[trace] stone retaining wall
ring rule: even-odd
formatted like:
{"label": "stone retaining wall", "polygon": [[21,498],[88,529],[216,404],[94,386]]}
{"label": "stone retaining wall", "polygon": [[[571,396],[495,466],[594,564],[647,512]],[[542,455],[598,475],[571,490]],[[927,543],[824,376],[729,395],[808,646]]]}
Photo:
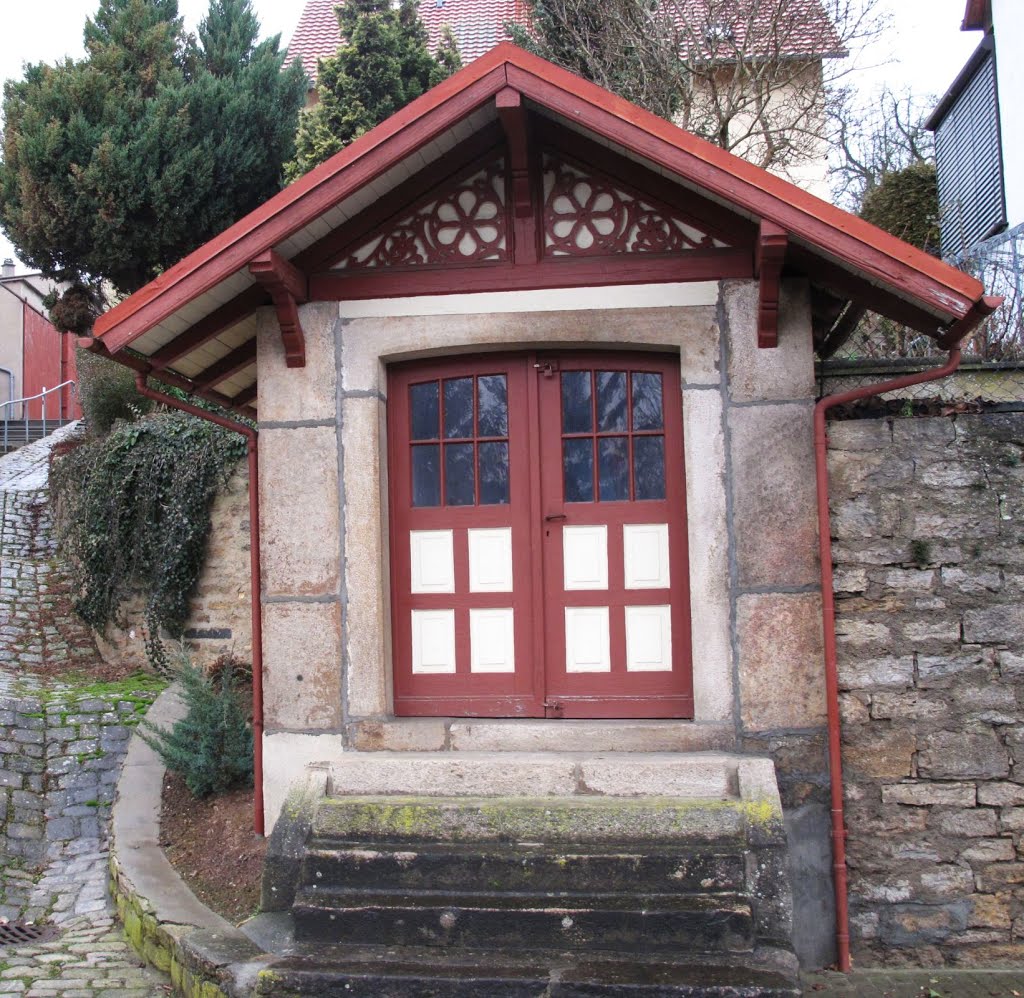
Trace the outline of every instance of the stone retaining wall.
{"label": "stone retaining wall", "polygon": [[[183,637],[191,647],[192,662],[206,667],[222,654],[231,654],[248,663],[252,656],[248,482],[247,464],[242,460],[213,503],[205,563],[190,603],[190,611]],[[123,662],[140,669],[148,667],[144,641],[144,604],[140,596],[121,608],[126,625],[123,629],[112,624],[97,641],[102,657],[109,662]]]}
{"label": "stone retaining wall", "polygon": [[0,918],[57,916],[76,913],[65,908],[101,901],[58,890],[54,884],[53,899],[36,882],[36,875],[43,866],[64,857],[76,857],[104,849],[107,823],[121,764],[132,731],[156,694],[156,689],[115,684],[105,693],[64,689],[0,695]]}
{"label": "stone retaining wall", "polygon": [[834,547],[853,950],[860,963],[997,966],[1024,960],[1024,625],[1024,413],[992,413],[918,419],[873,419],[829,425]]}

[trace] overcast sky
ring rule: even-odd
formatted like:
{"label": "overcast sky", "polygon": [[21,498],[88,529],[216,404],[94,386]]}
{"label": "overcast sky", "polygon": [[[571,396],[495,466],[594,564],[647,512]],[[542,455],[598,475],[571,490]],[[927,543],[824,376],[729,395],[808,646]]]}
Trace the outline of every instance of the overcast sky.
{"label": "overcast sky", "polygon": [[[868,51],[856,54],[858,83],[867,90],[886,82],[900,89],[909,85],[917,95],[942,95],[980,39],[980,32],[963,33],[959,31],[966,0],[880,0],[892,11],[892,30]],[[98,8],[98,0],[35,0],[31,3],[0,0],[4,4],[0,19],[0,80],[21,77],[23,64],[43,61],[53,63],[67,56],[82,56],[82,28],[86,18]],[[264,35],[279,33],[286,44],[304,5],[304,0],[254,0],[253,5],[262,23]],[[179,8],[192,30],[208,8],[208,0],[179,0]],[[0,230],[0,260],[14,254],[11,246]]]}

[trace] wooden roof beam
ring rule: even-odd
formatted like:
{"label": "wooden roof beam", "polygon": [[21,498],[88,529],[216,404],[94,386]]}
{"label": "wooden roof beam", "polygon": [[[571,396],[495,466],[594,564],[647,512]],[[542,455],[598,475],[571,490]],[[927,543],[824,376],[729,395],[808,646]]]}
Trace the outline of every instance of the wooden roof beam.
{"label": "wooden roof beam", "polygon": [[248,367],[256,360],[257,350],[257,342],[255,338],[251,338],[205,369],[195,380],[196,386],[202,389],[209,389],[224,381]]}
{"label": "wooden roof beam", "polygon": [[246,290],[205,316],[188,329],[154,352],[148,359],[154,371],[163,371],[185,356],[245,319],[260,307],[270,303],[270,299],[265,289],[258,285]]}
{"label": "wooden roof beam", "polygon": [[778,343],[778,323],[781,274],[788,246],[788,235],[783,228],[767,220],[761,220],[755,252],[755,274],[759,280],[758,323],[758,348],[775,348]]}
{"label": "wooden roof beam", "polygon": [[495,99],[497,112],[504,131],[508,149],[511,180],[510,200],[512,205],[513,225],[513,260],[519,264],[536,264],[540,259],[537,217],[539,213],[534,199],[530,168],[532,155],[530,129],[527,113],[520,92],[507,87],[497,93]]}
{"label": "wooden roof beam", "polygon": [[308,301],[308,282],[305,274],[271,248],[249,262],[249,271],[270,295],[276,311],[285,352],[286,367],[304,367],[306,362],[304,336],[298,312],[298,304]]}
{"label": "wooden roof beam", "polygon": [[233,403],[237,406],[247,406],[257,398],[258,392],[258,383],[254,382],[252,385],[248,386],[237,393],[232,398]]}

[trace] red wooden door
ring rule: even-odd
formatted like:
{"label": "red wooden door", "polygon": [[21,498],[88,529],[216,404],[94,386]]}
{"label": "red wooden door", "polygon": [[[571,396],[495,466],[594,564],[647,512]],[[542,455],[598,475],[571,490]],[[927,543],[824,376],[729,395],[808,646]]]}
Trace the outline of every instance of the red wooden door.
{"label": "red wooden door", "polygon": [[396,714],[413,715],[534,716],[542,712],[534,634],[534,553],[527,367],[523,356],[483,355],[471,359],[401,367],[392,371],[389,396],[394,689]]}
{"label": "red wooden door", "polygon": [[389,401],[393,647],[395,711],[401,715],[604,717],[690,717],[692,708],[681,407],[677,359],[654,354],[563,354],[558,356],[494,355],[397,367],[391,371]]}
{"label": "red wooden door", "polygon": [[546,703],[549,714],[567,717],[691,717],[693,708],[681,405],[678,360],[654,355],[564,354],[550,358],[541,370],[539,399],[541,420],[541,488],[544,519],[543,554],[546,621]]}

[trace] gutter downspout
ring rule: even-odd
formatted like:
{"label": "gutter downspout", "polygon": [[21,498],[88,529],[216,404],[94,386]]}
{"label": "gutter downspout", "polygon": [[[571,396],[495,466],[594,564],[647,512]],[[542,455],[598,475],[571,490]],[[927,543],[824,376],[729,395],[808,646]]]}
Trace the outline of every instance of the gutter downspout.
{"label": "gutter downspout", "polygon": [[953,373],[959,366],[962,355],[958,347],[952,347],[946,365],[926,371],[822,398],[815,407],[814,420],[819,546],[820,557],[830,785],[831,791],[831,813],[838,969],[845,973],[851,969],[848,910],[844,807],[838,680],[828,476],[826,415],[830,409],[843,404],[919,384],[939,380]]}
{"label": "gutter downspout", "polygon": [[263,702],[261,573],[258,491],[258,434],[257,430],[148,388],[146,374],[136,373],[136,386],[140,394],[154,401],[216,424],[246,437],[249,480],[250,581],[252,646],[253,696],[254,802],[254,830],[257,835],[264,836],[263,757]]}

